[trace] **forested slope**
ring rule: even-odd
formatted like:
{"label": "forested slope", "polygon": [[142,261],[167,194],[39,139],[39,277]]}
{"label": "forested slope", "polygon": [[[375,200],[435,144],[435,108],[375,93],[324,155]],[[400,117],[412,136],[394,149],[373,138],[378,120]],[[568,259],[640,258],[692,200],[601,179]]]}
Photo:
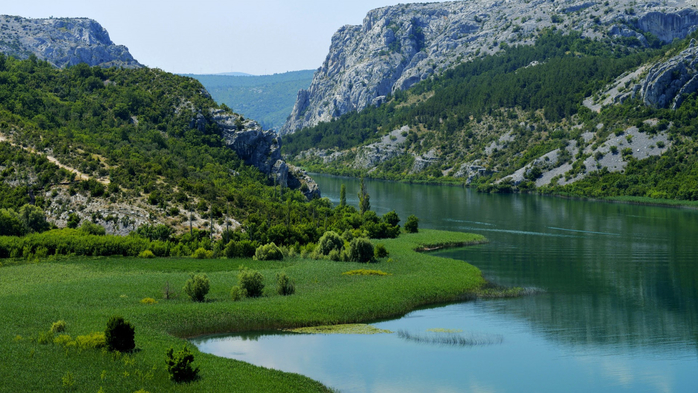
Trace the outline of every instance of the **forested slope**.
{"label": "forested slope", "polygon": [[649,47],[630,39],[592,40],[575,33],[565,34],[554,29],[545,29],[537,38],[536,45],[511,47],[503,43],[501,53],[461,64],[438,77],[429,78],[405,92],[396,92],[384,105],[346,114],[335,120],[284,137],[285,153],[313,171],[401,180],[436,182],[464,182],[488,191],[540,190],[592,196],[617,196],[621,195],[692,200],[698,197],[687,191],[696,182],[691,169],[696,161],[693,138],[697,125],[695,95],[689,95],[678,110],[649,107],[637,97],[603,106],[598,112],[583,105],[584,100],[601,101],[609,96],[606,89],[621,77],[628,79],[617,89],[628,92],[644,76],[651,65],[665,61],[689,47],[691,37],[664,46],[650,34],[645,33]]}

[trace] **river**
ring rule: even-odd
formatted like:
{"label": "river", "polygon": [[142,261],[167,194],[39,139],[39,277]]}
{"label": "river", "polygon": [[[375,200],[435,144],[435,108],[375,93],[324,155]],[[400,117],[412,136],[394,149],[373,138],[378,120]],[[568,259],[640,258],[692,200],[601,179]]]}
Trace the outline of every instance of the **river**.
{"label": "river", "polygon": [[[400,319],[373,324],[377,327],[426,339],[422,343],[402,335],[277,335],[251,334],[201,339],[194,342],[202,351],[304,375],[344,392],[698,392],[698,210],[561,199],[534,195],[489,195],[458,187],[417,185],[368,180],[367,185],[372,207],[379,215],[394,209],[403,220],[411,213],[420,217],[420,227],[484,234],[491,242],[485,245],[439,251],[436,255],[464,260],[480,268],[487,279],[503,285],[539,288],[544,293],[509,300],[482,300],[414,311]],[[359,180],[314,175],[324,195],[337,203],[341,184],[346,184],[348,203],[358,205]],[[465,345],[427,342],[448,334],[467,338]]]}

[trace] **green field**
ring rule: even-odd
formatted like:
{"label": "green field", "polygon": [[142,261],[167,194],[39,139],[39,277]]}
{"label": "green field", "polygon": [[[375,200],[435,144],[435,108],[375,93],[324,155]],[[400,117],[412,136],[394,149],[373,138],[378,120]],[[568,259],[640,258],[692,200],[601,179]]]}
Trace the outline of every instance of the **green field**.
{"label": "green field", "polygon": [[[197,260],[193,259],[73,258],[27,263],[0,259],[0,316],[0,390],[4,392],[41,391],[134,392],[142,389],[149,392],[192,391],[328,391],[327,387],[305,377],[263,368],[198,352],[185,338],[208,334],[252,330],[266,330],[306,326],[362,322],[401,315],[421,305],[456,300],[486,284],[479,270],[466,263],[415,252],[419,246],[439,244],[473,244],[485,241],[480,235],[424,230],[417,234],[403,234],[398,239],[381,240],[391,255],[369,266],[365,264],[290,258],[282,262],[265,262],[242,259]],[[108,317],[121,314],[136,327],[136,352],[122,356],[97,349],[68,348],[58,344],[41,344],[53,322],[63,319],[67,324],[66,331],[72,338],[104,330]],[[200,379],[192,384],[177,385],[169,380],[164,364],[166,350],[172,346],[179,348],[187,344],[196,356],[194,364],[201,368]],[[265,295],[261,298],[232,302],[229,294],[231,287],[237,283],[238,268],[243,265],[261,271],[265,278]],[[206,303],[193,303],[181,290],[190,272],[204,272],[210,277],[211,287]],[[275,274],[284,270],[296,283],[296,294],[288,297],[277,295],[275,288]],[[363,268],[380,270],[389,274],[385,276],[354,276],[341,273]],[[163,300],[163,288],[168,283],[179,295],[171,300]],[[158,304],[142,304],[141,299],[155,298]]]}

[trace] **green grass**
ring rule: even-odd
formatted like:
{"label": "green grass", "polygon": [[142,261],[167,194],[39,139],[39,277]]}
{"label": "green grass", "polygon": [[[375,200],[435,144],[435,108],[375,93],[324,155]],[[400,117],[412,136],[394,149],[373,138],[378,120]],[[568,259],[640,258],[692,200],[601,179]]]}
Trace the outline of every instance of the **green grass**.
{"label": "green grass", "polygon": [[[298,259],[275,262],[244,260],[144,259],[128,258],[84,258],[0,266],[0,355],[9,361],[0,362],[1,391],[80,391],[131,392],[143,389],[149,392],[192,391],[327,391],[326,387],[308,378],[201,353],[191,346],[195,355],[194,365],[201,368],[201,380],[189,385],[176,385],[169,381],[165,368],[165,352],[171,346],[178,348],[188,344],[184,338],[218,333],[355,323],[399,316],[419,306],[459,299],[466,293],[474,292],[485,283],[478,269],[466,263],[415,252],[416,248],[431,244],[460,244],[483,241],[482,236],[422,229],[418,234],[401,235],[398,239],[381,240],[391,254],[390,260],[370,265],[386,272],[389,276],[347,276],[341,274],[349,270],[367,268],[366,264]],[[58,344],[38,344],[39,334],[45,336],[54,321],[65,320],[67,333],[73,337],[103,331],[110,315],[122,315],[136,327],[137,353],[118,357],[101,350],[66,349]],[[261,271],[265,278],[265,297],[234,302],[229,297],[230,288],[237,283],[238,268],[242,265]],[[193,303],[181,292],[189,272],[205,272],[212,283],[206,303]],[[276,293],[274,275],[283,270],[296,282],[296,295],[284,297]],[[171,300],[163,300],[162,289],[168,283],[179,295]],[[158,300],[158,304],[142,304],[141,300],[148,297]]]}

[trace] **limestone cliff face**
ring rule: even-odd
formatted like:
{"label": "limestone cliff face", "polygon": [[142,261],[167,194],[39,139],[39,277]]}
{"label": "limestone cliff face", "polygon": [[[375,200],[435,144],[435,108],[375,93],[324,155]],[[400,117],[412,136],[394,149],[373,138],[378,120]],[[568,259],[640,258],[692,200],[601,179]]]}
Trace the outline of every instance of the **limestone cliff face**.
{"label": "limestone cliff face", "polygon": [[0,52],[22,59],[26,59],[33,54],[38,58],[49,62],[57,67],[61,68],[81,63],[85,63],[91,66],[135,68],[142,67],[131,55],[126,47],[121,45],[115,45],[111,40],[108,33],[100,24],[93,20],[84,18],[27,19],[16,16],[0,15]]}
{"label": "limestone cliff face", "polygon": [[[275,183],[283,187],[288,187],[301,190],[309,200],[321,196],[319,188],[315,181],[300,169],[287,164],[281,157],[281,138],[273,131],[264,129],[255,121],[230,112],[218,109],[213,109],[210,114],[210,120],[220,128],[227,147],[231,149],[248,165],[252,165],[265,174],[274,178]],[[204,132],[209,121],[203,114],[199,113],[192,120],[190,126]]]}
{"label": "limestone cliff face", "polygon": [[385,7],[370,11],[360,26],[344,26],[334,34],[328,56],[316,73],[309,89],[300,91],[294,108],[280,135],[291,133],[301,128],[316,125],[351,111],[360,111],[368,106],[381,104],[387,95],[409,87],[458,63],[480,56],[497,52],[502,42],[511,45],[533,43],[540,29],[553,26],[566,31],[575,30],[593,38],[636,37],[643,45],[648,43],[642,32],[650,32],[664,42],[683,37],[695,30],[698,23],[697,0],[653,1],[618,0],[609,2],[569,0],[467,0],[455,2],[410,4]]}
{"label": "limestone cliff face", "polygon": [[671,109],[677,109],[683,102],[688,95],[698,91],[698,47],[693,39],[689,48],[665,62],[660,62],[649,69],[646,77],[635,91],[639,90],[639,94],[646,105],[663,108],[671,107]]}

